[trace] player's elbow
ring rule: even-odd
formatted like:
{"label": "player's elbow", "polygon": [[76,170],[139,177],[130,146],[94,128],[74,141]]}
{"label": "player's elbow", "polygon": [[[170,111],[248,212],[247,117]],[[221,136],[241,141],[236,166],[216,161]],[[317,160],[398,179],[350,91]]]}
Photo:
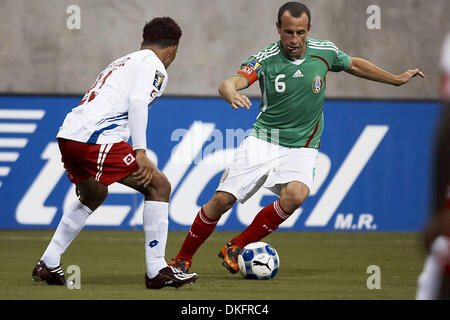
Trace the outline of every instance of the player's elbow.
{"label": "player's elbow", "polygon": [[349,67],[344,71],[346,72],[353,75],[357,75],[358,71],[358,65],[357,58],[351,57],[350,59],[350,63]]}
{"label": "player's elbow", "polygon": [[229,85],[229,80],[227,80],[223,81],[219,86],[218,89],[218,93],[219,93],[221,97],[225,97],[226,95],[226,93],[230,84]]}

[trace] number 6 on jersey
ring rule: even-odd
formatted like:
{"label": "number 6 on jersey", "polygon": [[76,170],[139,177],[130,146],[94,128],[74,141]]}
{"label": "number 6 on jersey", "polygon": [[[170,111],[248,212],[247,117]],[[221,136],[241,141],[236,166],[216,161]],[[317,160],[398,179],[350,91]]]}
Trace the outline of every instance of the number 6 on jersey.
{"label": "number 6 on jersey", "polygon": [[280,79],[284,79],[286,77],[285,74],[281,74],[277,76],[275,80],[275,88],[276,92],[281,93],[285,92],[286,88],[286,84],[284,82],[280,81]]}

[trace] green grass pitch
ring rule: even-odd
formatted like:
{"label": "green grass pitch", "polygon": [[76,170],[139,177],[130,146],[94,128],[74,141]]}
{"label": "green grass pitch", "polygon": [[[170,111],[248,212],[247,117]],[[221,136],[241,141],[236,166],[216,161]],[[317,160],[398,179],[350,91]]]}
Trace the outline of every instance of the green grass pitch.
{"label": "green grass pitch", "polygon": [[[419,233],[394,233],[376,232],[372,233],[346,232],[296,232],[276,231],[264,240],[276,248],[280,257],[280,268],[276,278],[269,280],[244,280],[240,274],[231,275],[221,264],[217,254],[222,246],[237,233],[216,231],[198,251],[191,271],[201,275],[197,283],[179,288],[166,288],[159,290],[147,290],[144,284],[145,261],[144,254],[144,236],[142,231],[117,231],[83,230],[69,248],[63,257],[62,262],[64,272],[70,264],[81,268],[81,289],[51,286],[31,281],[31,273],[35,263],[40,257],[52,236],[53,230],[31,230],[27,231],[1,230],[0,235],[0,300],[43,299],[110,299],[189,300],[291,300],[360,299],[367,300],[414,299],[418,276],[422,269],[425,258]],[[173,231],[169,233],[166,259],[173,257],[184,239],[187,231]],[[367,279],[372,275],[366,271],[369,265],[379,265],[381,276],[381,289],[367,289]]]}

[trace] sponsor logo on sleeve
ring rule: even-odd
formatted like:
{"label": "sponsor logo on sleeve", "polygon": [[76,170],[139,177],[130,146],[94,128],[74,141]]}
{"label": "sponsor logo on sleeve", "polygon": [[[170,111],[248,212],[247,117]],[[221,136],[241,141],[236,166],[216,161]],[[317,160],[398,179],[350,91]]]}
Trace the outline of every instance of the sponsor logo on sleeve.
{"label": "sponsor logo on sleeve", "polygon": [[153,86],[159,90],[161,89],[163,82],[165,78],[164,74],[158,71],[156,71]]}
{"label": "sponsor logo on sleeve", "polygon": [[249,68],[257,73],[261,72],[262,66],[256,59],[252,59],[248,65]]}
{"label": "sponsor logo on sleeve", "polygon": [[246,78],[250,86],[253,83],[258,79],[258,75],[261,71],[262,70],[262,66],[256,59],[252,59],[249,64],[243,66],[239,72],[237,74],[242,76]]}

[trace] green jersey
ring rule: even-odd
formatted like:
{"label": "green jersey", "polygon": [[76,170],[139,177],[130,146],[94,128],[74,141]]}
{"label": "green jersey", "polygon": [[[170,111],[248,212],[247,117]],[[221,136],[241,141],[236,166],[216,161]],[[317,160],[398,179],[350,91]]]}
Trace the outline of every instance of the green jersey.
{"label": "green jersey", "polygon": [[306,39],[307,48],[303,57],[295,61],[288,58],[282,49],[279,41],[270,45],[263,50],[252,56],[242,65],[242,69],[235,75],[244,77],[250,85],[258,79],[262,96],[260,106],[260,112],[250,135],[287,147],[306,147],[319,149],[321,136],[324,127],[323,110],[326,82],[326,76],[329,71],[337,72],[347,69],[350,65],[350,57],[337,48],[335,44],[329,41]]}

